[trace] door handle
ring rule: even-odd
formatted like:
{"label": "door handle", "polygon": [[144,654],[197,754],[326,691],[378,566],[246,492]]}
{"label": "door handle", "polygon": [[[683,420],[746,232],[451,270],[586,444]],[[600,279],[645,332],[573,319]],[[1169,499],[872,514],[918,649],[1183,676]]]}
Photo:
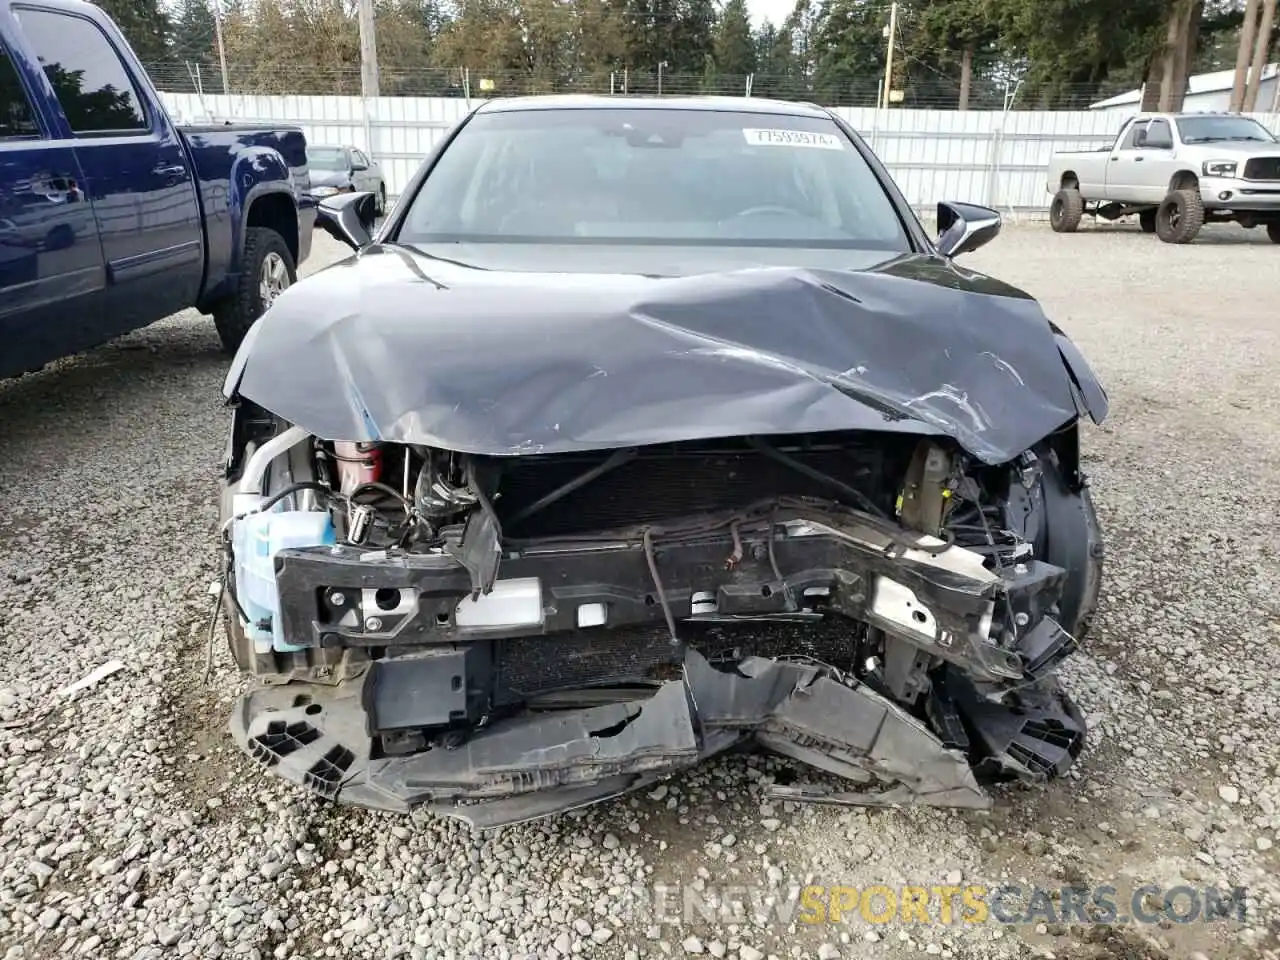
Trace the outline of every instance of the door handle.
{"label": "door handle", "polygon": [[1115,162],[1119,160],[1120,159],[1119,155],[1113,155],[1109,158],[1111,162]]}
{"label": "door handle", "polygon": [[167,178],[166,185],[171,186],[186,178],[187,168],[182,164],[170,165],[160,164],[153,168],[154,175]]}
{"label": "door handle", "polygon": [[1145,158],[1141,156],[1138,156],[1134,158],[1135,162],[1142,162]]}

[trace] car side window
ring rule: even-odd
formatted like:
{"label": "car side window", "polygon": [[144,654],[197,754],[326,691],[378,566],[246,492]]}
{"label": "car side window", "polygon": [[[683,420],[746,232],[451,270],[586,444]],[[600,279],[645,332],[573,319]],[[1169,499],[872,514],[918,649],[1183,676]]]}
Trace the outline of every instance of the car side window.
{"label": "car side window", "polygon": [[353,157],[357,165],[369,166],[369,161],[363,153],[357,149],[353,149],[352,152]]}
{"label": "car side window", "polygon": [[6,47],[0,42],[0,139],[19,139],[38,138],[40,134],[35,112],[25,91],[19,75]]}
{"label": "car side window", "polygon": [[1172,149],[1172,135],[1168,121],[1161,119],[1155,119],[1149,124],[1144,142],[1142,146],[1147,149]]}
{"label": "car side window", "polygon": [[46,10],[15,8],[14,13],[25,36],[36,53],[73,132],[78,135],[113,134],[147,131],[149,125],[141,99],[118,53],[98,26],[86,18]]}
{"label": "car side window", "polygon": [[1139,132],[1147,130],[1147,121],[1140,121],[1132,124],[1129,129],[1121,144],[1120,149],[1135,149]]}

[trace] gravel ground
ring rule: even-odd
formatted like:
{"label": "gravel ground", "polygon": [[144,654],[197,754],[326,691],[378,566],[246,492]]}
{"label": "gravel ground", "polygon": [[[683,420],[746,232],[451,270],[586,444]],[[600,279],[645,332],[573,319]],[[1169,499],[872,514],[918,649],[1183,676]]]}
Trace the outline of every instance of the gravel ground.
{"label": "gravel ground", "polygon": [[[454,957],[821,957],[1276,957],[1280,812],[1280,571],[1274,485],[1280,477],[1280,345],[1275,310],[1280,251],[1256,232],[1210,227],[1193,246],[1170,247],[1123,225],[1058,236],[1033,225],[1015,227],[967,263],[1030,289],[1092,359],[1112,393],[1112,420],[1085,433],[1086,456],[1109,540],[1104,605],[1088,649],[1070,664],[1066,680],[1091,719],[1090,744],[1073,777],[1042,791],[1008,790],[990,815],[769,806],[762,786],[794,771],[765,757],[731,757],[628,800],[481,838],[451,822],[411,820],[323,807],[240,759],[224,728],[237,680],[219,638],[210,683],[202,681],[214,564],[215,478],[227,421],[217,393],[225,368],[209,321],[189,313],[0,388],[0,489],[7,508],[0,529],[0,722],[31,716],[56,703],[42,723],[0,730],[0,953],[5,957]],[[1062,884],[1069,881],[1117,886],[1119,907],[1137,884],[1249,887],[1246,922],[1087,925],[1048,917],[1035,924],[966,923],[808,924],[786,910],[798,885]],[[52,693],[113,657],[127,669],[69,701]],[[688,892],[725,895],[721,911],[680,917]],[[340,253],[321,236],[310,269]],[[679,885],[662,910],[655,884]]]}

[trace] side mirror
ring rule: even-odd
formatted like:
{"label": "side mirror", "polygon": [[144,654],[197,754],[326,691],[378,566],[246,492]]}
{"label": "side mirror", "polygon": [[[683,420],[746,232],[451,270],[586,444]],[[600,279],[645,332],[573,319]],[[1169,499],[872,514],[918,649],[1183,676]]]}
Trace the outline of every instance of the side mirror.
{"label": "side mirror", "polygon": [[364,192],[337,194],[320,200],[317,206],[316,225],[335,238],[356,251],[372,243],[372,233],[376,218],[376,201],[373,192]]}
{"label": "side mirror", "polygon": [[362,163],[358,161],[352,161],[352,171],[364,171],[369,169],[368,164]]}
{"label": "side mirror", "polygon": [[998,236],[1002,226],[1002,218],[999,212],[990,208],[973,204],[954,202],[939,202],[937,209],[939,235],[935,245],[941,254],[950,258],[979,249]]}

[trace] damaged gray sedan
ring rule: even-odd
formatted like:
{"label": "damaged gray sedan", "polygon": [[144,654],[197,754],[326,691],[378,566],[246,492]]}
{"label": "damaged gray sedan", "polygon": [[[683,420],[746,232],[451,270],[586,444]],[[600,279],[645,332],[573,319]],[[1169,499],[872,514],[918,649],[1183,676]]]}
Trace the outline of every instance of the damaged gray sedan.
{"label": "damaged gray sedan", "polygon": [[1081,354],[1028,295],[952,262],[997,235],[999,214],[966,204],[939,204],[939,237],[931,240],[873,153],[838,116],[816,107],[756,100],[533,98],[485,102],[436,147],[374,238],[372,194],[324,200],[319,223],[358,252],[287,290],[250,331],[226,379],[233,416],[223,491],[224,605],[235,662],[257,681],[230,718],[235,740],[265,768],[327,799],[400,812],[422,806],[487,828],[546,815],[632,791],[733,747],[756,744],[852,782],[847,803],[914,802],[982,809],[992,780],[1042,781],[1066,772],[1084,745],[1084,720],[1054,674],[1086,633],[1098,599],[1103,547],[1079,451],[1080,422],[1105,418],[1108,398]]}

